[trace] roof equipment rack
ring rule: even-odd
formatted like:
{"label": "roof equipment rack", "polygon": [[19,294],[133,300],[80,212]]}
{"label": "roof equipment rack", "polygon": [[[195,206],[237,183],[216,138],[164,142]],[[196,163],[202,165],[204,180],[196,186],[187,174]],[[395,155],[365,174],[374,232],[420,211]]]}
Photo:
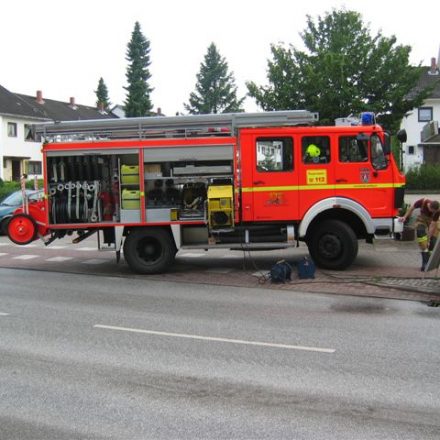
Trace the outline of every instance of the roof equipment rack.
{"label": "roof equipment rack", "polygon": [[105,140],[134,138],[139,139],[173,137],[180,138],[211,136],[233,136],[239,128],[306,125],[310,125],[318,121],[318,113],[302,110],[295,110],[291,111],[279,111],[255,113],[239,113],[199,115],[164,117],[148,117],[94,120],[87,120],[43,123],[34,125],[35,133],[41,135],[44,142],[57,142]]}

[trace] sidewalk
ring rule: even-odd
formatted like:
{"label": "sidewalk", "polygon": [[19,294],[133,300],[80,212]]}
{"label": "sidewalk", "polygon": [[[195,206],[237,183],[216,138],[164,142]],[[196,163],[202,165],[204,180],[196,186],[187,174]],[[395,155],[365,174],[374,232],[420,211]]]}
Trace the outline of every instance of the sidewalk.
{"label": "sidewalk", "polygon": [[282,288],[315,292],[362,296],[403,299],[440,303],[440,271],[433,270],[427,273],[420,272],[420,255],[415,242],[403,242],[389,240],[377,242],[373,245],[361,244],[358,257],[354,265],[346,271],[330,271],[317,269],[315,280],[300,280],[295,277],[292,282]]}
{"label": "sidewalk", "polygon": [[291,281],[284,284],[272,284],[268,277],[268,273],[273,264],[280,259],[293,263],[309,253],[303,243],[299,248],[282,251],[255,253],[245,256],[238,251],[228,259],[222,258],[221,262],[214,259],[208,251],[206,257],[192,262],[191,266],[178,259],[173,271],[166,274],[153,277],[181,282],[249,287],[302,292],[349,295],[421,301],[435,304],[440,303],[440,271],[420,272],[420,254],[415,241],[405,242],[390,240],[377,240],[373,246],[360,241],[359,253],[354,265],[344,271],[316,270],[315,279],[307,280],[299,280],[294,269]]}
{"label": "sidewalk", "polygon": [[416,201],[422,198],[427,198],[431,200],[436,200],[440,201],[440,193],[426,193],[428,194],[415,193],[406,191],[405,194],[404,201],[409,204],[413,204]]}

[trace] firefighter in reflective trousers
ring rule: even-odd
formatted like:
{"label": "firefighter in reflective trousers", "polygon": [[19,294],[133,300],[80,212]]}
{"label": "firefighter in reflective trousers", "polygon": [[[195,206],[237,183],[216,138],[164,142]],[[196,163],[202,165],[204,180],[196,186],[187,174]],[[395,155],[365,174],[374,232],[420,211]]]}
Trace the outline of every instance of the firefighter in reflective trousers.
{"label": "firefighter in reflective trousers", "polygon": [[417,217],[415,225],[416,237],[422,257],[422,264],[421,269],[423,272],[429,260],[431,251],[433,250],[437,239],[439,235],[439,230],[440,206],[438,201],[434,201],[424,198],[416,201],[400,220],[400,221],[405,222],[409,219],[415,209],[420,209],[420,213]]}

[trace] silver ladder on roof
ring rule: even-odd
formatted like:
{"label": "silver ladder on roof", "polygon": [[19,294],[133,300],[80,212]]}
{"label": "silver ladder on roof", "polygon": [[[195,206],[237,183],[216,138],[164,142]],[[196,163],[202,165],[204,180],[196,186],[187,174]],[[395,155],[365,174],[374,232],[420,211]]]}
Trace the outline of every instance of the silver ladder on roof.
{"label": "silver ladder on roof", "polygon": [[318,113],[302,110],[295,110],[291,111],[279,111],[255,113],[239,113],[162,117],[149,117],[110,119],[73,121],[46,123],[35,125],[35,132],[42,136],[43,140],[50,142],[60,142],[86,140],[124,139],[132,138],[143,139],[161,137],[191,137],[217,135],[234,135],[238,128],[310,125],[318,121]]}

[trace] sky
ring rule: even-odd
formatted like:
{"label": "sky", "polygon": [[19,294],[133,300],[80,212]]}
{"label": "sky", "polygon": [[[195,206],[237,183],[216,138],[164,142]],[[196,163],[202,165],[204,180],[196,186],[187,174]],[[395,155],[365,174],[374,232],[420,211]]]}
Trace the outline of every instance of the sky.
{"label": "sky", "polygon": [[[45,98],[68,102],[73,96],[78,104],[95,106],[96,102],[95,92],[100,77],[104,77],[112,104],[123,104],[126,97],[126,51],[136,20],[140,23],[143,34],[150,41],[151,77],[149,84],[154,88],[151,97],[155,109],[160,108],[164,114],[171,116],[184,111],[184,106],[195,87],[196,77],[209,45],[214,42],[235,77],[239,97],[246,95],[246,81],[253,81],[260,85],[267,84],[267,65],[271,44],[290,44],[302,50],[301,32],[306,28],[306,15],[316,19],[335,9],[358,11],[373,36],[380,30],[384,36],[396,35],[397,44],[412,46],[410,63],[430,65],[432,57],[439,57],[440,29],[438,23],[440,4],[439,0],[403,3],[381,0],[328,0],[297,1],[293,0],[123,0],[13,0],[3,2],[0,11],[0,84],[11,92],[33,95],[40,89]],[[245,111],[259,111],[252,98],[246,98]]]}

